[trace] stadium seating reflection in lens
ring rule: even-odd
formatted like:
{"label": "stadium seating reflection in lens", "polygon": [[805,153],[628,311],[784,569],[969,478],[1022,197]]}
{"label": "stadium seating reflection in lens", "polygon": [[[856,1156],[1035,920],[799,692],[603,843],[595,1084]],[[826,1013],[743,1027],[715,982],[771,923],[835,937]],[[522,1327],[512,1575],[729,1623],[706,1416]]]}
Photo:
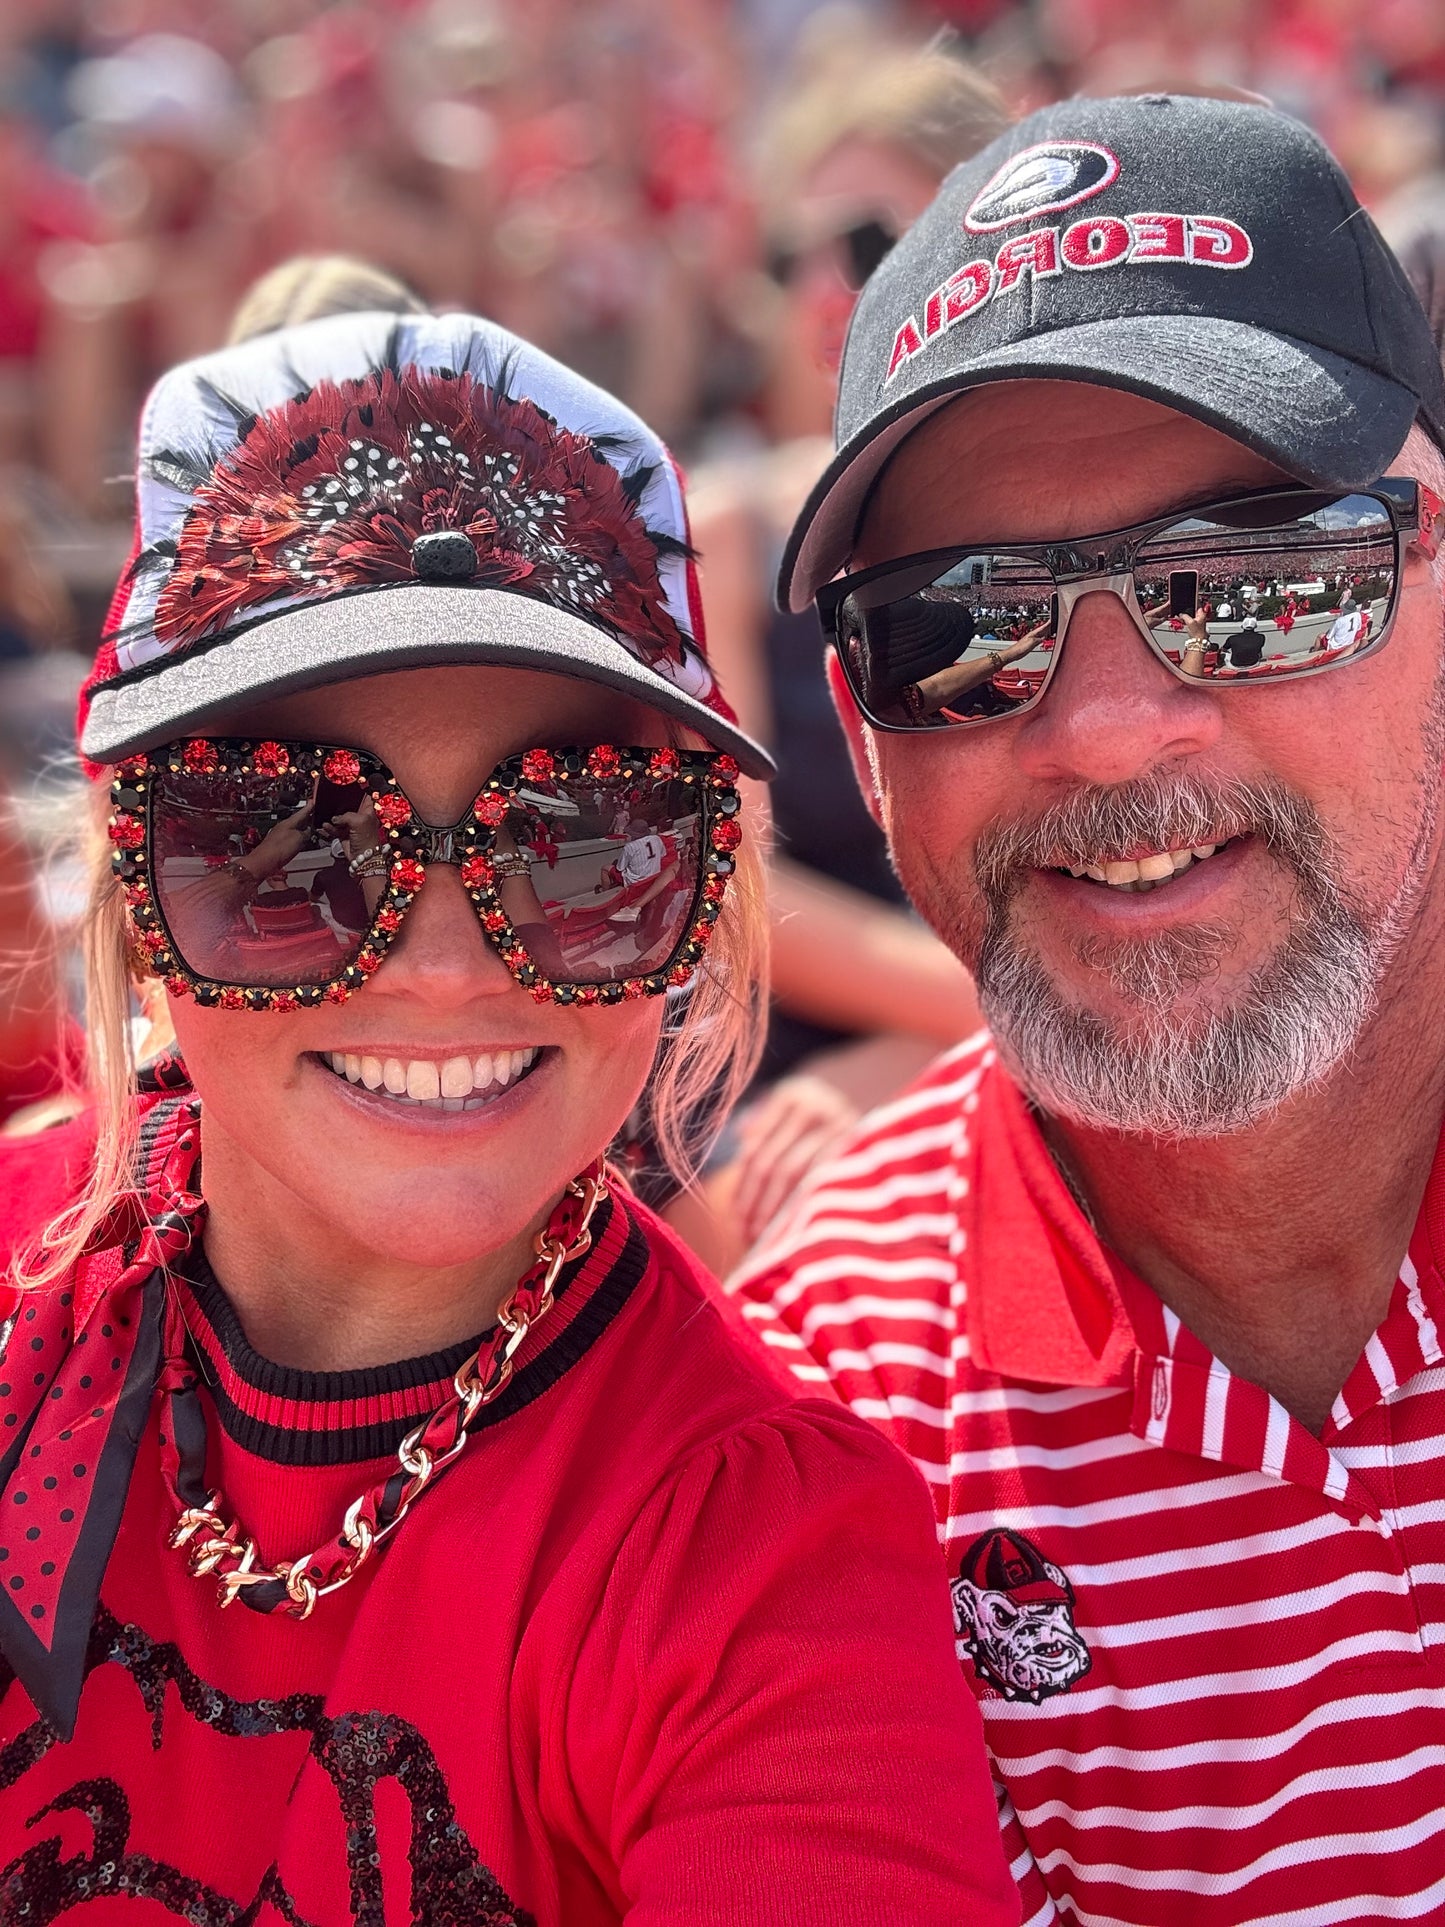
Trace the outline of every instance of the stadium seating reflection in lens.
{"label": "stadium seating reflection in lens", "polygon": [[[1395,597],[1397,540],[1385,505],[1369,495],[1304,497],[1291,520],[1280,522],[1278,505],[1259,501],[1180,520],[1142,546],[1135,560],[1135,587],[1143,617],[1167,659],[1206,680],[1259,680],[1320,667],[1361,653],[1381,637]],[[1203,656],[1187,653],[1189,638],[1179,592],[1181,574],[1194,586],[1206,636]]]}
{"label": "stadium seating reflection in lens", "polygon": [[663,967],[684,937],[698,890],[704,835],[702,794],[696,785],[644,777],[626,785],[591,783],[583,776],[523,783],[514,795],[496,844],[502,905],[513,928],[542,973],[554,981],[601,984],[643,975]]}
{"label": "stadium seating reflection in lens", "polygon": [[935,727],[1010,714],[1035,701],[1048,674],[1056,620],[1053,575],[1035,560],[1003,553],[981,553],[961,557],[940,574],[929,573],[911,587],[905,576],[891,575],[848,596],[841,613],[842,640],[854,681],[879,719],[905,727]]}
{"label": "stadium seating reflection in lens", "polygon": [[180,957],[197,975],[269,987],[328,980],[354,958],[373,916],[367,898],[368,880],[351,875],[352,860],[381,841],[374,806],[363,782],[345,785],[293,772],[268,781],[256,776],[163,771],[154,805],[152,869],[158,904]]}

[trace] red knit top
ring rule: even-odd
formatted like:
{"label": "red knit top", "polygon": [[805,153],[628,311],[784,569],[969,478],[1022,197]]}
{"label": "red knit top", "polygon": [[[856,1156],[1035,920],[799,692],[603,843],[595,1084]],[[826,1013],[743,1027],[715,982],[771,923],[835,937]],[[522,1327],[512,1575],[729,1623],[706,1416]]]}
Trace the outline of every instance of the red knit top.
{"label": "red knit top", "polygon": [[[176,1514],[161,1474],[158,1336],[167,1293],[180,1294],[204,1419],[206,1472],[271,1560],[321,1545],[356,1495],[382,1477],[404,1431],[438,1405],[469,1346],[372,1370],[311,1374],[261,1359],[199,1250],[122,1290],[119,1262],[85,1268],[68,1292],[0,1302],[12,1319],[0,1379],[0,1922],[185,1918],[202,1926],[248,1922],[669,1927],[1017,1922],[973,1700],[958,1673],[928,1500],[902,1455],[834,1401],[798,1396],[717,1304],[689,1257],[641,1207],[619,1192],[597,1214],[593,1250],[565,1272],[554,1313],[526,1341],[512,1383],[476,1417],[470,1443],[361,1574],[304,1622],[218,1603],[166,1541]],[[0,1153],[0,1243],[11,1243],[64,1194],[84,1133],[68,1129]]]}

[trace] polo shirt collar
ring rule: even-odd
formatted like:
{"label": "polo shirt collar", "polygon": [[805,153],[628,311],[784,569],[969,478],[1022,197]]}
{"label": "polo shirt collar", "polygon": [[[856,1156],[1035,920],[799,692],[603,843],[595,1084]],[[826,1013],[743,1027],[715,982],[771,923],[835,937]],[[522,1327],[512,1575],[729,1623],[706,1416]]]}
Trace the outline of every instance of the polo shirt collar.
{"label": "polo shirt collar", "polygon": [[970,1358],[979,1369],[1027,1382],[1132,1391],[1131,1430],[1144,1442],[1264,1473],[1317,1491],[1352,1518],[1379,1514],[1379,1501],[1332,1449],[1349,1427],[1422,1369],[1445,1363],[1445,1134],[1437,1150],[1412,1238],[1384,1318],[1356,1362],[1318,1439],[1262,1388],[1229,1372],[1148,1287],[1103,1246],[1060,1177],[1032,1112],[997,1059],[986,1067],[960,1126],[972,1141],[972,1185],[963,1180],[953,1199],[959,1221],[957,1256],[968,1282],[962,1295]]}
{"label": "polo shirt collar", "polygon": [[1023,1096],[996,1059],[979,1080],[976,1106],[963,1123],[973,1141],[971,1194],[955,1199],[969,1255],[965,1316],[971,1359],[982,1370],[1035,1382],[1082,1387],[1125,1384],[1137,1343],[1112,1261],[1062,1180]]}

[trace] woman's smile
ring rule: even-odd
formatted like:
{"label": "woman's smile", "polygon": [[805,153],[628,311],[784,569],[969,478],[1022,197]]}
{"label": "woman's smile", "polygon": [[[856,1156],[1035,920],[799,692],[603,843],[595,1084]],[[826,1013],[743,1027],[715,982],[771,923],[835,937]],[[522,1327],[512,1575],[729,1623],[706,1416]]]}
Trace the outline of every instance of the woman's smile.
{"label": "woman's smile", "polygon": [[545,1046],[534,1045],[517,1048],[494,1047],[420,1056],[401,1051],[312,1052],[311,1059],[348,1084],[391,1104],[445,1113],[470,1112],[489,1107],[529,1075],[541,1059]]}

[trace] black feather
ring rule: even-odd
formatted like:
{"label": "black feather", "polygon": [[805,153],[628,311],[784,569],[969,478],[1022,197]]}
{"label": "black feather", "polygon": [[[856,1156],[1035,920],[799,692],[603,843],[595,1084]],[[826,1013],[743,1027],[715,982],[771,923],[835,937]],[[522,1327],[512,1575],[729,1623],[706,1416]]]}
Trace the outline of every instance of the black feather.
{"label": "black feather", "polygon": [[234,424],[237,439],[243,441],[255,423],[256,416],[254,411],[226,393],[207,377],[200,375],[197,379],[197,387],[221,413],[229,416]]}
{"label": "black feather", "polygon": [[388,331],[377,372],[389,372],[398,379],[402,371],[401,351],[402,327],[401,321],[395,321]]}
{"label": "black feather", "polygon": [[219,456],[216,450],[201,451],[170,448],[156,451],[143,462],[143,473],[150,478],[192,494],[210,479]]}

